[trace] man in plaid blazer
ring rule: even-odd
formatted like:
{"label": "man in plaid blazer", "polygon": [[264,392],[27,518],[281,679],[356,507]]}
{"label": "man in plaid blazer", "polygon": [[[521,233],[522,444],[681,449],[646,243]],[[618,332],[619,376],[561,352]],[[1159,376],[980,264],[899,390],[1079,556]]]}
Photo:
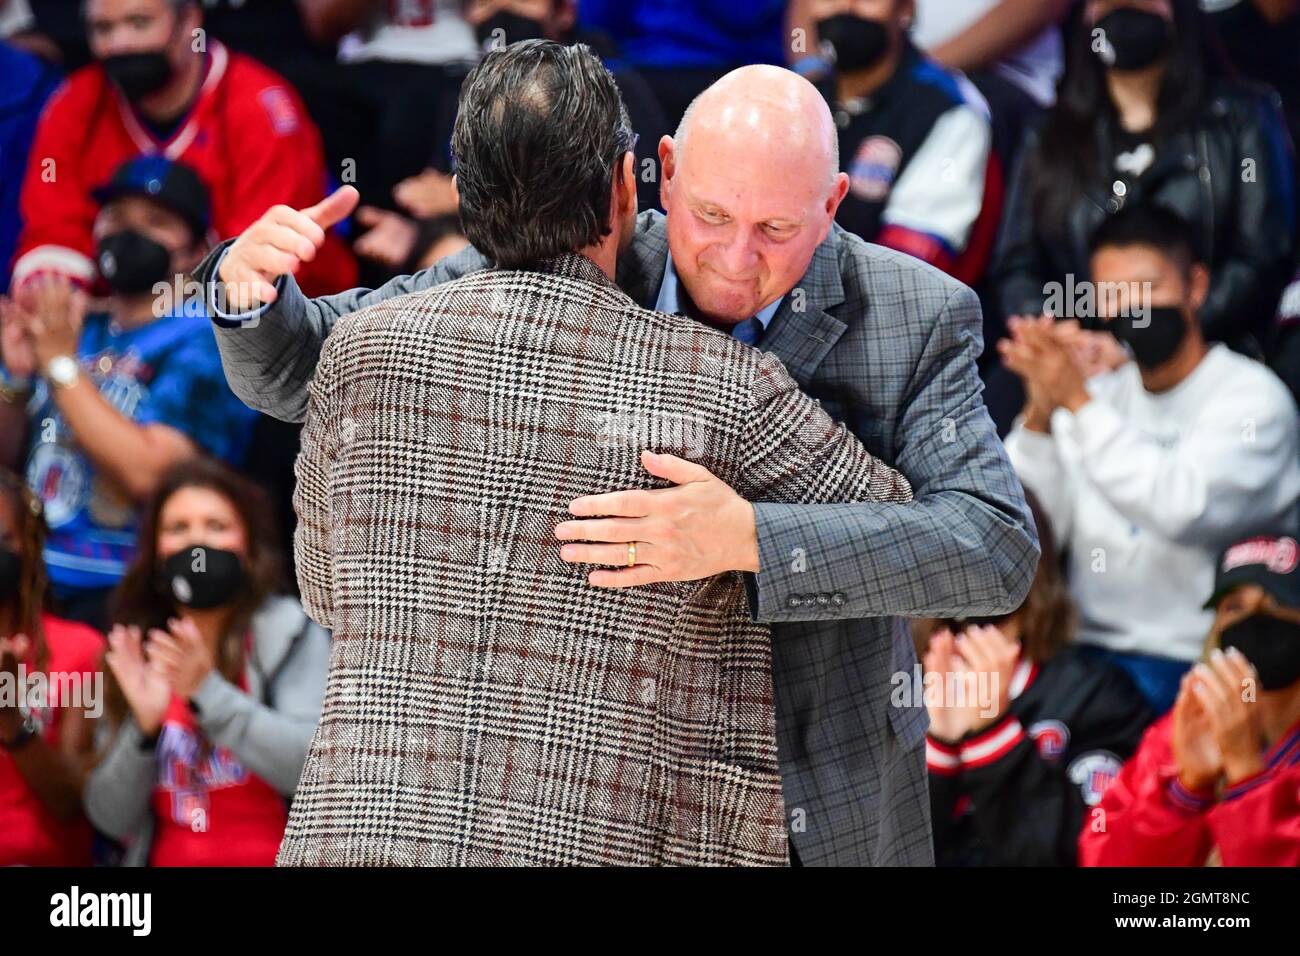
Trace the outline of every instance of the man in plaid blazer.
{"label": "man in plaid blazer", "polygon": [[[747,67],[714,85],[660,148],[666,216],[645,212],[618,264],[618,284],[641,306],[681,310],[744,334],[781,359],[799,385],[878,456],[908,475],[916,496],[911,504],[752,502],[749,527],[723,535],[717,521],[698,517],[733,508],[724,483],[653,466],[680,485],[641,505],[655,524],[635,531],[658,538],[664,581],[730,570],[744,570],[752,615],[772,627],[777,740],[790,835],[797,858],[806,864],[921,865],[932,863],[923,745],[925,708],[907,705],[916,656],[900,616],[966,617],[1006,614],[1021,603],[1037,566],[1037,539],[1020,487],[985,411],[975,361],[982,348],[978,300],[969,289],[910,257],[865,243],[830,224],[848,183],[839,175],[833,124],[819,96],[799,78],[774,68]],[[231,387],[249,404],[284,420],[301,420],[322,344],[341,315],[484,268],[486,260],[473,249],[377,289],[308,301],[291,276],[297,264],[357,200],[346,188],[309,210],[274,209],[235,242],[218,247],[195,274],[207,288]],[[727,255],[763,280],[748,302],[727,303]],[[619,545],[633,526],[597,528],[584,521],[581,532]],[[686,129],[691,148],[677,149]]]}
{"label": "man in plaid blazer", "polygon": [[[499,266],[342,317],[326,342],[315,374],[298,463],[296,555],[304,605],[334,632],[335,647],[322,711],[278,856],[280,864],[788,864],[789,858],[776,747],[769,628],[751,621],[739,573],[610,592],[589,588],[581,569],[560,561],[549,541],[569,502],[589,488],[656,485],[640,468],[643,442],[686,455],[749,497],[786,502],[911,500],[907,480],[877,460],[798,388],[777,360],[686,317],[644,311],[613,283],[618,248],[635,228],[636,188],[632,135],[613,78],[588,48],[538,41],[489,53],[466,79],[454,137],[465,229]],[[655,556],[628,543],[616,560],[630,568]],[[548,201],[551,214],[530,225],[523,215]]]}

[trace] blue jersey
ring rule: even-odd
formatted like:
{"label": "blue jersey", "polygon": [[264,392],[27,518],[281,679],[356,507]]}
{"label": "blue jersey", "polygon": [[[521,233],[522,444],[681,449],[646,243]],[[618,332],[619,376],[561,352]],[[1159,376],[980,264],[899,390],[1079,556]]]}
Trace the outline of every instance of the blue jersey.
{"label": "blue jersey", "polygon": [[[167,316],[135,329],[119,329],[104,315],[87,316],[77,349],[82,371],[116,410],[137,424],[159,423],[180,431],[204,451],[233,465],[243,463],[256,414],[235,397],[226,383],[210,322],[202,312]],[[50,386],[41,380],[27,407],[32,424],[26,481],[43,502],[50,531],[45,552],[51,585],[60,598],[75,590],[115,586],[135,552],[138,517],[138,505],[86,457],[50,395]]]}

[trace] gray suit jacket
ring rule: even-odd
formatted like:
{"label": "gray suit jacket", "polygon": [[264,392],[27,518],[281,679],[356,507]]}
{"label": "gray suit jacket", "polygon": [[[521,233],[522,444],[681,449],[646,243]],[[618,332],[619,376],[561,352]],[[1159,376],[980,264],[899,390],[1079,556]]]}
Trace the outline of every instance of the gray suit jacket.
{"label": "gray suit jacket", "polygon": [[[780,357],[797,383],[856,434],[869,451],[908,476],[916,497],[912,503],[755,504],[762,572],[747,579],[754,619],[773,625],[773,671],[778,749],[791,840],[803,863],[814,865],[925,865],[933,862],[923,741],[928,719],[919,693],[911,693],[916,656],[902,616],[990,616],[1015,610],[1029,589],[1038,558],[1037,536],[1017,479],[987,413],[975,364],[982,347],[979,301],[969,288],[911,257],[869,244],[836,227],[816,251],[805,275],[783,301],[759,347]],[[231,387],[248,405],[285,420],[302,420],[322,342],[339,316],[397,295],[444,282],[487,265],[475,250],[468,249],[416,275],[393,280],[381,288],[307,301],[291,277],[280,281],[281,297],[255,328],[219,329],[217,338]],[[619,264],[618,284],[642,306],[654,307],[668,252],[663,216],[653,210],[640,215],[636,239]],[[210,283],[221,246],[200,267],[195,277]]]}

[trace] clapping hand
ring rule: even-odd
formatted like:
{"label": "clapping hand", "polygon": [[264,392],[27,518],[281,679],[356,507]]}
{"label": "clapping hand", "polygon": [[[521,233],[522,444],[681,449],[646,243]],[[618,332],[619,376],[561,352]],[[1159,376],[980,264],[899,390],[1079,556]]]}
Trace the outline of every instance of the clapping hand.
{"label": "clapping hand", "polygon": [[161,726],[171,699],[172,690],[162,672],[146,656],[141,629],[135,626],[114,625],[107,637],[109,648],[104,658],[123,693],[139,726],[147,737],[155,735]]}

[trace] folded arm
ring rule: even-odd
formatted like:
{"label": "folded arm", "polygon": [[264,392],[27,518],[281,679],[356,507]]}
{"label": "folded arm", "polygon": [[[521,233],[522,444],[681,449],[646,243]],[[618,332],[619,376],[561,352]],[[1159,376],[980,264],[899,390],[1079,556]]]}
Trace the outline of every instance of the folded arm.
{"label": "folded arm", "polygon": [[[1037,536],[1021,488],[985,408],[975,363],[981,347],[979,306],[973,292],[961,286],[936,317],[928,343],[913,375],[911,392],[902,409],[893,464],[910,480],[915,498],[910,502],[863,502],[828,504],[756,503],[754,507],[761,569],[753,580],[754,613],[759,621],[851,619],[885,616],[958,617],[1007,613],[1018,608],[1029,588],[1038,560]],[[841,593],[844,601],[826,605],[799,600],[805,593]],[[791,557],[797,549],[810,559],[799,564]]]}

